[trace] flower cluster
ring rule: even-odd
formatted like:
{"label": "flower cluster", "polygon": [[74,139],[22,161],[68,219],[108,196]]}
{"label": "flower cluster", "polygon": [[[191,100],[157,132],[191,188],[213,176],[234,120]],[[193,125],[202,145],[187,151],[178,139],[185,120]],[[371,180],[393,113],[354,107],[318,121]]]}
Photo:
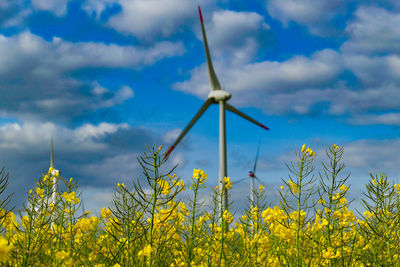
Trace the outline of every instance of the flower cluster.
{"label": "flower cluster", "polygon": [[[152,191],[141,190],[135,182],[132,187],[121,183],[116,186],[112,206],[101,209],[98,216],[91,216],[89,212],[78,215],[80,200],[78,188],[74,180],[57,180],[65,183],[65,191],[58,193],[53,200],[52,182],[56,174],[51,168],[28,194],[28,204],[20,214],[21,221],[17,221],[14,213],[0,210],[1,223],[0,242],[0,266],[214,266],[400,266],[400,240],[400,185],[391,183],[386,176],[372,176],[366,187],[368,200],[364,200],[366,211],[357,217],[349,207],[347,198],[350,188],[345,179],[340,178],[339,163],[342,148],[335,145],[329,149],[332,163],[323,166],[339,166],[325,176],[319,175],[321,186],[318,191],[309,191],[301,170],[286,183],[286,191],[281,192],[280,204],[270,207],[263,203],[264,188],[260,186],[255,192],[255,198],[244,214],[237,216],[227,210],[219,213],[218,192],[214,194],[212,206],[208,208],[199,201],[202,188],[207,185],[207,174],[202,170],[194,169],[191,187],[193,197],[185,203],[178,194],[185,190],[185,183],[175,175],[168,174],[148,178]],[[299,166],[304,166],[316,154],[304,146],[300,149]],[[228,176],[222,182],[227,190],[233,185]],[[304,199],[313,204],[300,206]],[[295,198],[297,205],[291,205],[291,198]]]}

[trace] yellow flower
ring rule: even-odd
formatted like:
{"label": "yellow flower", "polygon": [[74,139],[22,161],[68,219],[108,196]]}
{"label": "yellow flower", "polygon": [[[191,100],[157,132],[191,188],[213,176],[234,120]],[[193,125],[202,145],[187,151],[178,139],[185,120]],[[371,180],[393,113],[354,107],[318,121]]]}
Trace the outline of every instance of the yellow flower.
{"label": "yellow flower", "polygon": [[223,216],[222,216],[224,220],[225,221],[229,224],[232,223],[233,219],[234,219],[232,215],[229,211],[225,210],[223,213]]}
{"label": "yellow flower", "polygon": [[334,149],[338,149],[339,148],[335,143],[333,146]]}
{"label": "yellow flower", "polygon": [[66,258],[68,255],[68,253],[62,250],[62,251],[57,252],[56,255],[55,255],[58,260],[62,260]]}
{"label": "yellow flower", "polygon": [[3,262],[7,261],[9,255],[8,254],[11,247],[12,246],[8,245],[8,241],[2,237],[0,237],[0,261]]}
{"label": "yellow flower", "polygon": [[25,229],[27,229],[29,227],[30,223],[29,217],[25,215],[25,217],[24,215],[21,219],[21,222]]}
{"label": "yellow flower", "polygon": [[285,188],[282,186],[280,186],[280,189],[283,190]]}
{"label": "yellow flower", "polygon": [[339,189],[343,191],[347,191],[348,189],[348,187],[344,184],[342,185],[341,185]]}
{"label": "yellow flower", "polygon": [[260,185],[259,186],[259,190],[260,192],[263,188],[264,190],[264,186]]}
{"label": "yellow flower", "polygon": [[[71,193],[64,192],[62,195],[63,198],[68,202],[73,202],[75,198],[76,194],[75,192],[71,192]],[[79,200],[78,201],[79,203]]]}
{"label": "yellow flower", "polygon": [[44,189],[38,188],[36,188],[36,192],[38,196],[42,198],[44,195]]}
{"label": "yellow flower", "polygon": [[157,183],[159,184],[162,190],[162,192],[161,193],[165,195],[168,195],[171,191],[170,187],[168,182],[164,180],[159,180]]}
{"label": "yellow flower", "polygon": [[339,251],[339,249],[336,253],[336,255],[331,247],[328,247],[327,249],[323,251],[323,258],[330,259],[336,258],[340,257]]}
{"label": "yellow flower", "polygon": [[187,208],[184,202],[180,202],[178,205],[179,209],[180,207],[181,212],[188,216],[189,214],[190,216],[190,212]]}
{"label": "yellow flower", "polygon": [[180,189],[185,190],[185,184],[183,180],[179,180],[176,184],[176,186],[182,188]]}
{"label": "yellow flower", "polygon": [[49,173],[54,177],[59,177],[59,170],[54,169]]}
{"label": "yellow flower", "polygon": [[337,199],[341,198],[341,194],[339,193],[336,194],[336,195],[332,197],[333,200],[337,200]]}
{"label": "yellow flower", "polygon": [[203,170],[199,169],[194,169],[193,172],[193,178],[197,180],[198,180],[199,184],[203,184],[206,179],[207,179],[207,175]]}
{"label": "yellow flower", "polygon": [[234,183],[231,182],[229,177],[224,177],[223,181],[224,183],[224,188],[226,188],[228,190],[232,188],[232,184]]}
{"label": "yellow flower", "polygon": [[138,257],[144,257],[142,256],[149,257],[152,251],[152,247],[149,245],[146,246],[141,250],[138,252]]}
{"label": "yellow flower", "polygon": [[303,144],[301,151],[304,152],[305,150],[305,144]]}
{"label": "yellow flower", "polygon": [[52,167],[50,167],[48,171],[48,174],[52,174],[50,173],[55,169]]}
{"label": "yellow flower", "polygon": [[205,216],[205,220],[209,220],[213,218],[212,217],[211,214],[210,214],[206,212],[205,211],[204,218]]}
{"label": "yellow flower", "polygon": [[298,193],[298,188],[296,183],[295,183],[291,180],[289,180],[289,185],[293,193],[296,194]]}
{"label": "yellow flower", "polygon": [[107,218],[112,215],[111,211],[107,208],[105,207],[101,209],[101,215],[103,218]]}

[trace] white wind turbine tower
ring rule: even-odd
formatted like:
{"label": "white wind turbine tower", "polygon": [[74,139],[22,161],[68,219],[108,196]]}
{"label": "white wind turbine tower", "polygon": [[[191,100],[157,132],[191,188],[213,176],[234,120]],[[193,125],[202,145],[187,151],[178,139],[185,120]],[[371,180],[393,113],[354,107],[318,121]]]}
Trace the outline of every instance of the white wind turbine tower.
{"label": "white wind turbine tower", "polygon": [[210,54],[200,6],[198,7],[204,45],[207,65],[211,90],[206,100],[192,120],[189,123],[175,141],[169,148],[165,155],[165,158],[169,156],[172,151],[196,122],[198,120],[211,104],[219,104],[219,185],[220,193],[225,197],[221,202],[220,212],[226,211],[228,201],[226,189],[223,188],[223,180],[227,175],[226,148],[226,140],[225,109],[226,109],[263,128],[269,131],[269,128],[258,122],[229,104],[226,102],[231,98],[231,94],[222,89],[214,70],[212,63]]}
{"label": "white wind turbine tower", "polygon": [[[53,138],[51,138],[51,152],[50,165],[53,169],[51,173],[51,174],[53,177],[52,189],[52,193],[50,203],[52,203],[54,208],[56,202],[57,184],[58,180],[57,182],[58,179],[56,174],[60,174],[59,170],[55,169],[54,164],[54,153]],[[53,218],[51,221],[51,226],[53,226]]]}
{"label": "white wind turbine tower", "polygon": [[51,202],[54,206],[55,204],[56,198],[57,186],[58,178],[55,176],[58,176],[57,173],[59,174],[59,170],[56,170],[54,166],[54,154],[53,141],[53,137],[51,140],[51,152],[50,167],[54,168],[53,169],[51,173],[53,177],[52,189]]}

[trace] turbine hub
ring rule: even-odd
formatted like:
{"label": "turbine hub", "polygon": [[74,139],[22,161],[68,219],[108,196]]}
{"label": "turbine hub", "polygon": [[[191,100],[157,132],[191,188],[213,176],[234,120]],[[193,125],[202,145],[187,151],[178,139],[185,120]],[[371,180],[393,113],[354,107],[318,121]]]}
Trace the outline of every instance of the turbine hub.
{"label": "turbine hub", "polygon": [[231,98],[231,94],[223,90],[213,90],[209,92],[208,98],[212,98],[217,102],[221,101],[225,101]]}

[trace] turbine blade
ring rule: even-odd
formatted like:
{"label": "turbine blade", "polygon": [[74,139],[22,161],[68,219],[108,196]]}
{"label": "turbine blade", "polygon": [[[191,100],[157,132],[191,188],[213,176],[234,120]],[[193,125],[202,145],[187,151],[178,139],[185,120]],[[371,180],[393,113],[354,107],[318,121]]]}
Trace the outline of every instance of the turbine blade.
{"label": "turbine blade", "polygon": [[211,88],[213,90],[220,90],[221,88],[220,84],[216,75],[213,67],[211,58],[208,45],[207,38],[204,25],[203,19],[200,6],[198,6],[199,14],[201,25],[202,32],[204,44],[205,51],[207,64],[208,69],[209,77]]}
{"label": "turbine blade", "polygon": [[257,150],[256,157],[253,169],[254,176],[255,174],[256,168],[259,155],[259,152],[261,144],[261,138],[260,138]]}
{"label": "turbine blade", "polygon": [[234,107],[227,103],[225,103],[225,108],[230,111],[238,115],[263,128],[267,130],[269,130],[270,129],[266,126],[253,119],[247,115],[240,111]]}
{"label": "turbine blade", "polygon": [[257,181],[265,187],[266,187],[268,186],[257,177],[256,176],[253,178],[257,179]]}
{"label": "turbine blade", "polygon": [[212,98],[208,98],[210,99],[207,99],[193,118],[180,134],[175,141],[169,148],[166,153],[164,157],[164,159],[168,157],[172,151],[176,146],[182,139],[191,128],[202,115],[206,110],[214,101]]}
{"label": "turbine blade", "polygon": [[236,184],[241,182],[247,179],[248,179],[250,178],[246,177],[244,178],[243,178],[233,182],[233,184]]}
{"label": "turbine blade", "polygon": [[54,155],[53,142],[53,138],[51,138],[51,153],[50,166],[54,168]]}

